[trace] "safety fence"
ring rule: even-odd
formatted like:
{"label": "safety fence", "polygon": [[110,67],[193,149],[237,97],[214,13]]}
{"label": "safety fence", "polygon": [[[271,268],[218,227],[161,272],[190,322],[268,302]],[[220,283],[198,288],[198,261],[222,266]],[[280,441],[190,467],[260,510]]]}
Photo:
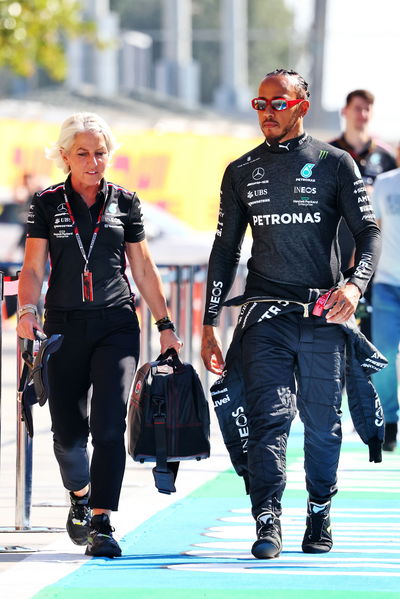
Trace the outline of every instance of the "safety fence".
{"label": "safety fence", "polygon": [[[192,363],[199,375],[206,393],[211,384],[210,375],[203,366],[200,355],[202,320],[205,300],[207,265],[158,265],[165,290],[169,309],[177,327],[177,331],[184,343],[181,353],[182,360]],[[16,408],[16,477],[15,500],[15,525],[0,526],[0,532],[56,532],[61,529],[31,526],[32,468],[33,440],[28,434],[23,420],[21,378],[23,362],[16,334],[15,334],[15,386]],[[1,467],[2,434],[3,346],[3,321],[13,312],[17,312],[18,272],[14,275],[5,274],[0,271],[0,388],[0,469]],[[156,359],[160,352],[158,332],[150,312],[145,303],[137,295],[136,306],[141,329],[141,343],[140,364]],[[237,316],[237,309],[223,310],[219,329],[224,349],[228,347],[229,341]],[[240,267],[232,290],[232,294],[239,294],[243,288],[245,268]],[[15,547],[5,547],[0,544],[0,553],[15,551]],[[7,401],[11,401],[8,392]]]}

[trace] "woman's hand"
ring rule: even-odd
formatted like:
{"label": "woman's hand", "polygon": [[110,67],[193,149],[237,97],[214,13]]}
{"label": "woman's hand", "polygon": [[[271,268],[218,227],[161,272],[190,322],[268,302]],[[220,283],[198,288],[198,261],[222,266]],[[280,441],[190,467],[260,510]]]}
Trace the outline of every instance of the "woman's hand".
{"label": "woman's hand", "polygon": [[43,330],[33,314],[27,313],[21,316],[17,325],[17,333],[19,337],[28,339],[35,340],[35,335],[34,331],[37,330],[43,333]]}
{"label": "woman's hand", "polygon": [[164,354],[167,350],[171,348],[175,349],[178,354],[183,346],[183,342],[180,339],[175,333],[172,329],[166,329],[162,331],[161,330],[160,335],[161,353]]}

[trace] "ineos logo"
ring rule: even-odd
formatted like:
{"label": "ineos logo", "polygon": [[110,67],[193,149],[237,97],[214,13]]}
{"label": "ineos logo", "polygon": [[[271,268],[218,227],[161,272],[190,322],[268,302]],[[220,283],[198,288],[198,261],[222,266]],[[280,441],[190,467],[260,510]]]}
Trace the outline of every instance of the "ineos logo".
{"label": "ineos logo", "polygon": [[247,453],[247,449],[249,432],[247,417],[244,410],[243,406],[241,406],[237,408],[237,410],[232,412],[232,416],[235,420],[240,439],[242,451],[243,453]]}
{"label": "ineos logo", "polygon": [[265,173],[264,169],[260,167],[257,167],[257,168],[253,170],[252,175],[253,180],[260,180],[264,177]]}

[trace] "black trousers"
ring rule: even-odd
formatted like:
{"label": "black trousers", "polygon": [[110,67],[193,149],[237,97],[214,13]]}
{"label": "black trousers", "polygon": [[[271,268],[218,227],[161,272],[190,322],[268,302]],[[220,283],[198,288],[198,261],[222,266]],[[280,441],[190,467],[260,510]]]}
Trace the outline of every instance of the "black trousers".
{"label": "black trousers", "polygon": [[242,353],[249,427],[248,459],[250,474],[250,492],[253,516],[257,517],[263,511],[273,511],[279,516],[281,512],[281,499],[286,483],[286,446],[292,420],[296,416],[296,406],[304,426],[304,460],[307,490],[311,499],[321,502],[328,501],[337,491],[337,471],[341,442],[341,399],[344,358],[345,336],[340,327],[327,323],[323,318],[311,317],[306,318],[295,312],[253,324],[244,334],[242,340]]}
{"label": "black trousers", "polygon": [[[50,310],[46,312],[44,329],[47,336],[60,332],[65,336],[61,348],[49,359],[49,383],[50,389],[49,406],[51,416],[55,455],[58,461],[63,482],[66,489],[76,491],[91,483],[91,507],[117,510],[125,466],[126,453],[124,440],[127,401],[139,354],[139,326],[135,311],[130,303],[120,307],[88,311],[84,310],[68,312]],[[90,430],[93,450],[91,461],[87,449]]]}

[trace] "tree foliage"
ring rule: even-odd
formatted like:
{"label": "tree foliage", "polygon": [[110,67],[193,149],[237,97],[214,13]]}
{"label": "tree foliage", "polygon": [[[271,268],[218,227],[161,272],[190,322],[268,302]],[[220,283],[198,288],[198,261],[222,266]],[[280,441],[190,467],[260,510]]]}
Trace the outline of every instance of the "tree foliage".
{"label": "tree foliage", "polygon": [[15,74],[26,77],[32,76],[38,67],[42,67],[53,79],[62,80],[66,73],[65,38],[81,35],[92,35],[94,31],[93,24],[82,21],[81,3],[76,0],[0,0],[0,67],[5,67]]}

